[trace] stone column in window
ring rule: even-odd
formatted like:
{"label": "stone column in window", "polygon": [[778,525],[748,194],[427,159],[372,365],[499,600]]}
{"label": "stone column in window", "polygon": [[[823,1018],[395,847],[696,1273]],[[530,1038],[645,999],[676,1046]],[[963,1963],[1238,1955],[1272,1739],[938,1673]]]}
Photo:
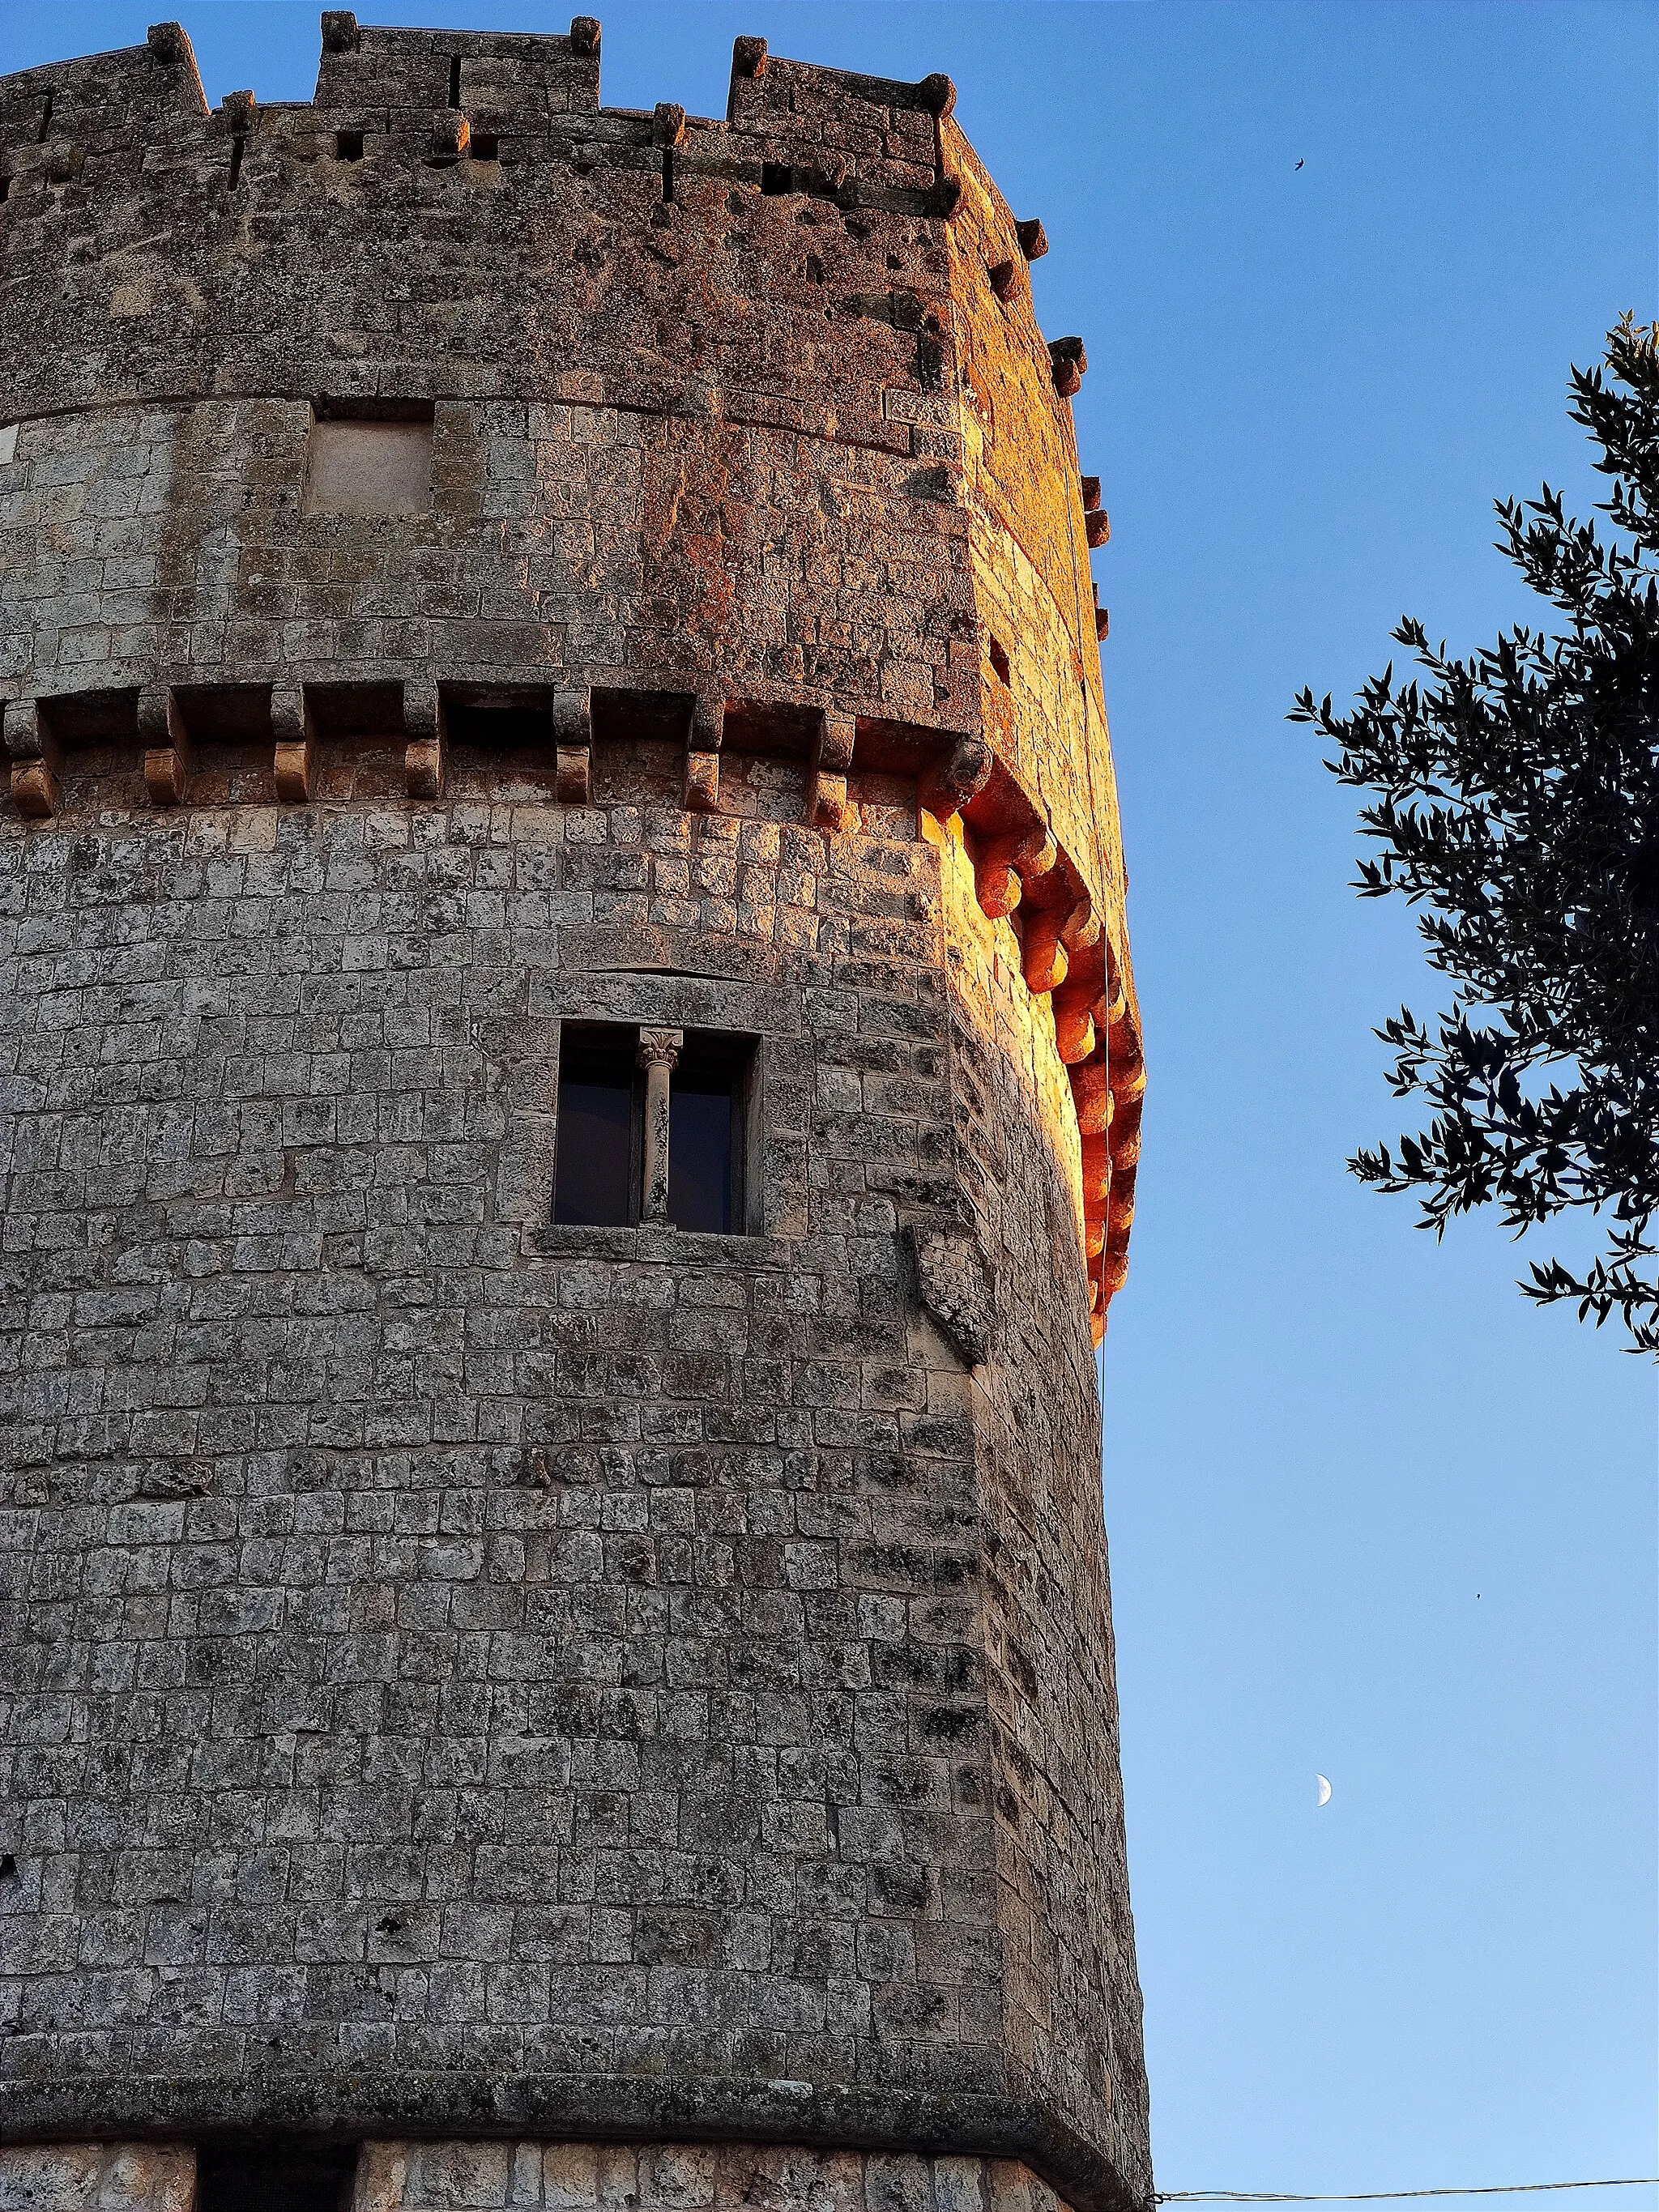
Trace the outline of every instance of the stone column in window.
{"label": "stone column in window", "polygon": [[641,1029],[639,1041],[639,1060],[647,1071],[641,1207],[641,1222],[665,1224],[669,1218],[670,1080],[684,1039],[678,1029]]}

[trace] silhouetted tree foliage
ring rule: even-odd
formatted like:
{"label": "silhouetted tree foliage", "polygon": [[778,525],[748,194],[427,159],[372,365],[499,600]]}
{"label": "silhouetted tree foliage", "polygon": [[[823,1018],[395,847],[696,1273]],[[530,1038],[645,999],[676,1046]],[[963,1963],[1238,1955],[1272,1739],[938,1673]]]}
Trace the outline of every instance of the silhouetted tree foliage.
{"label": "silhouetted tree foliage", "polygon": [[1328,764],[1341,781],[1376,794],[1358,819],[1382,854],[1362,860],[1355,888],[1370,898],[1396,893],[1427,910],[1419,921],[1431,963],[1452,980],[1452,1010],[1425,1026],[1405,1008],[1376,1033],[1398,1054],[1389,1078],[1395,1097],[1423,1093],[1432,1117],[1421,1133],[1354,1156],[1351,1171],[1385,1191],[1419,1194],[1424,1224],[1441,1234],[1450,1216],[1494,1202],[1516,1231],[1581,1206],[1607,1217],[1606,1248],[1582,1277],[1557,1261],[1534,1265],[1522,1291],[1541,1303],[1577,1300],[1581,1317],[1620,1315],[1639,1347],[1659,1353],[1659,1284],[1651,1267],[1659,1205],[1659,330],[1626,318],[1608,335],[1604,364],[1571,373],[1571,417],[1589,431],[1613,492],[1599,507],[1613,532],[1567,517],[1559,492],[1498,505],[1503,550],[1559,616],[1551,629],[1517,628],[1468,660],[1452,659],[1411,619],[1392,633],[1421,672],[1397,686],[1392,666],[1366,684],[1347,716],[1303,690],[1291,720],[1313,724],[1340,750]]}

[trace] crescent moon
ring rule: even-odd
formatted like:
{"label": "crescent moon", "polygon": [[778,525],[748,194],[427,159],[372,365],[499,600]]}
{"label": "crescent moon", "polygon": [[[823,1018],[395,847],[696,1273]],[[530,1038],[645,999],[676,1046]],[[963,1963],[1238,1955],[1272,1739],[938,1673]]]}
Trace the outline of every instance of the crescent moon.
{"label": "crescent moon", "polygon": [[1328,1779],[1322,1774],[1318,1774],[1316,1778],[1317,1786],[1317,1805],[1322,1808],[1330,1802],[1332,1796],[1332,1786]]}

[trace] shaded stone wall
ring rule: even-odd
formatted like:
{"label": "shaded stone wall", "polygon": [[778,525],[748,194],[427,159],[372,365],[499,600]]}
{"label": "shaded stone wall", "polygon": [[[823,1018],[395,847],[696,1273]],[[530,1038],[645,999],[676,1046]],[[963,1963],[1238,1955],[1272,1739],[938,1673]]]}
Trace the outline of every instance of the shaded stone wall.
{"label": "shaded stone wall", "polygon": [[[379,31],[330,17],[317,104],[204,114],[183,36],[0,83],[0,313],[16,452],[0,465],[0,724],[12,785],[0,822],[1,1527],[0,2093],[14,2134],[206,2137],[258,2124],[374,2140],[385,2203],[492,2204],[389,2137],[495,2138],[473,2163],[514,2190],[582,2137],[792,2144],[810,2201],[913,2210],[1139,2201],[1151,2184],[1117,1755],[1092,1343],[1125,1262],[1142,1080],[1079,485],[1061,374],[1033,320],[1024,240],[955,131],[945,80],[905,87],[781,61],[741,40],[726,123],[600,109],[596,27],[560,40]],[[561,1025],[592,1019],[756,1038],[753,1235],[551,1225]],[[318,512],[315,423],[430,412],[430,483],[398,514]],[[731,2148],[684,2151],[683,2198],[724,2202]]]}

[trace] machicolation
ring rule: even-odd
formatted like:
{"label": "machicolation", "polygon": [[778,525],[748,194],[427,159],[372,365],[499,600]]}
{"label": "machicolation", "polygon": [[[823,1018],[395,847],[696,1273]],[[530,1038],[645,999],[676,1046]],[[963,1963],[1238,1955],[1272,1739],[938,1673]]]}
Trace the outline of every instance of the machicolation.
{"label": "machicolation", "polygon": [[955,122],[947,77],[902,84],[784,60],[739,38],[725,119],[600,107],[599,23],[557,37],[375,28],[329,12],[313,103],[204,102],[185,33],[0,80],[0,883],[4,1212],[0,1534],[0,2212],[224,2212],[256,2203],[368,2212],[1129,2212],[1152,2189],[1123,1833],[1093,1351],[1126,1269],[1144,1081],[1089,558],[1109,527],[1072,435],[1083,344],[1040,334],[1029,278],[1043,227],[1012,218]]}

